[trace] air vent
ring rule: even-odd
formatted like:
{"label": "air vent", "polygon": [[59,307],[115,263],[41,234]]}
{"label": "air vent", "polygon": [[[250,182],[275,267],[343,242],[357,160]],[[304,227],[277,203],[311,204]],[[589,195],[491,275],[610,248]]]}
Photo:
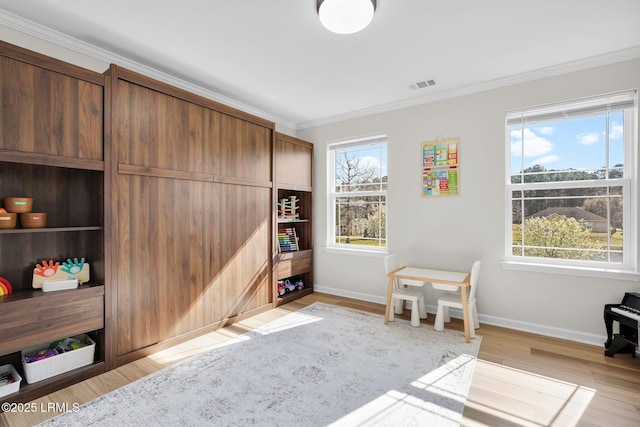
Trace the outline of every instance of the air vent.
{"label": "air vent", "polygon": [[408,86],[412,89],[420,89],[425,88],[436,85],[436,83],[434,79],[429,79],[427,80],[423,80],[409,84],[411,85]]}

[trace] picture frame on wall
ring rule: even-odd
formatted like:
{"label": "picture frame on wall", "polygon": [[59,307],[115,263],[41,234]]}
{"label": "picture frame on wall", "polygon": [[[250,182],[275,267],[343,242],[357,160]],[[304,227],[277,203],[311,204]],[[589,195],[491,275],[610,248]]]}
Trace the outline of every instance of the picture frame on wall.
{"label": "picture frame on wall", "polygon": [[441,139],[422,143],[422,181],[421,188],[423,197],[456,196],[460,194],[459,166],[460,164],[460,138],[450,138],[448,139]]}

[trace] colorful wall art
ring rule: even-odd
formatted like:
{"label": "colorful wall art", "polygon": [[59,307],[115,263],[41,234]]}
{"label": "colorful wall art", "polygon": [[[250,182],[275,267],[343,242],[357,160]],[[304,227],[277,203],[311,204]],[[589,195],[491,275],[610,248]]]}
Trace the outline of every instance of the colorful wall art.
{"label": "colorful wall art", "polygon": [[459,195],[459,171],[460,149],[460,142],[459,138],[453,138],[426,142],[422,144],[422,197],[447,196]]}

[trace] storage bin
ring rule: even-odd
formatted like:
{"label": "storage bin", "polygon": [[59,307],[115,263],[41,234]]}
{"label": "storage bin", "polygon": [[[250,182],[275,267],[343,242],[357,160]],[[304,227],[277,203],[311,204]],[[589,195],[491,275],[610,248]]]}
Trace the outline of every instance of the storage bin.
{"label": "storage bin", "polygon": [[0,398],[19,391],[20,385],[22,378],[18,373],[13,366],[14,365],[4,365],[0,366],[0,374],[7,373],[5,372],[10,372],[15,381],[12,383],[0,386]]}
{"label": "storage bin", "polygon": [[37,361],[29,363],[25,362],[25,355],[45,349],[49,348],[50,343],[22,350],[22,362],[27,383],[31,384],[72,370],[80,367],[92,364],[94,360],[95,348],[95,342],[85,334],[81,334],[73,337],[83,343],[88,344],[87,346]]}

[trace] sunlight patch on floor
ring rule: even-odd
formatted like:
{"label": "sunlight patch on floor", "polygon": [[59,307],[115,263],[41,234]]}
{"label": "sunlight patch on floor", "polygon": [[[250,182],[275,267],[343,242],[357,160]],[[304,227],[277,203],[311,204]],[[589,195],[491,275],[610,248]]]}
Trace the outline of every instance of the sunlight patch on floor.
{"label": "sunlight patch on floor", "polygon": [[171,364],[189,357],[200,354],[213,349],[235,344],[249,340],[249,336],[232,333],[222,328],[221,330],[195,338],[167,349],[159,351],[146,357],[159,364],[164,365]]}
{"label": "sunlight patch on floor", "polygon": [[473,382],[476,390],[470,394],[466,403],[465,416],[462,425],[467,426],[487,425],[496,426],[506,425],[511,426],[576,426],[596,393],[594,389],[509,367],[477,359]]}
{"label": "sunlight patch on floor", "polygon": [[[146,357],[161,365],[167,365],[213,349],[246,341],[251,339],[245,333],[251,331],[263,335],[274,333],[322,320],[322,318],[296,312],[283,311],[279,313],[272,313],[261,320],[259,315],[245,321],[234,324],[227,328],[222,328],[210,333],[206,334],[157,352]],[[233,330],[245,331],[244,333],[238,333]]]}
{"label": "sunlight patch on floor", "polygon": [[450,409],[454,407],[463,408],[467,390],[460,390],[460,384],[466,383],[461,379],[467,364],[474,363],[475,357],[467,355],[461,355],[410,383],[416,390],[409,394],[395,390],[391,390],[364,405],[333,423],[332,426],[414,425],[408,420],[429,420],[429,425],[457,425],[460,418],[458,410]]}
{"label": "sunlight patch on floor", "polygon": [[316,322],[322,320],[322,318],[315,316],[296,312],[294,312],[255,329],[254,332],[264,335],[274,333]]}

